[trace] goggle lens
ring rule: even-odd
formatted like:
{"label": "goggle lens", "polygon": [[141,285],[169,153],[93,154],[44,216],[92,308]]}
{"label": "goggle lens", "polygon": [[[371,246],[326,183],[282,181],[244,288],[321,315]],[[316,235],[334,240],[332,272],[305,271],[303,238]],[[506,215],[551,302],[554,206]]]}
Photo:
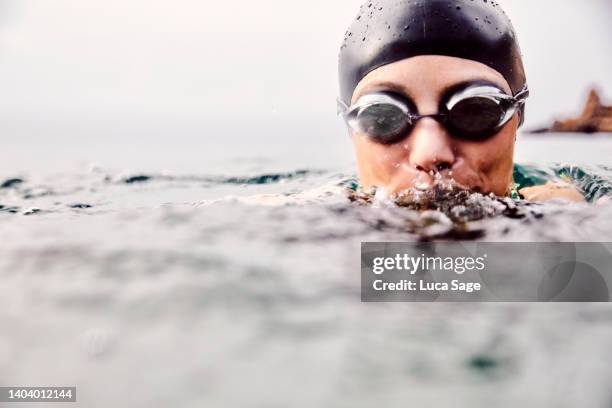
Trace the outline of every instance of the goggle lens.
{"label": "goggle lens", "polygon": [[356,123],[361,131],[369,135],[381,143],[392,143],[400,136],[404,135],[410,126],[409,116],[401,109],[395,105],[387,103],[382,103],[378,104],[373,104],[360,109],[355,118]]}
{"label": "goggle lens", "polygon": [[463,100],[454,105],[449,111],[447,121],[452,133],[458,137],[470,139],[483,139],[494,135],[498,129],[501,122],[505,115],[505,111],[500,102],[489,98],[481,97],[471,97]]}

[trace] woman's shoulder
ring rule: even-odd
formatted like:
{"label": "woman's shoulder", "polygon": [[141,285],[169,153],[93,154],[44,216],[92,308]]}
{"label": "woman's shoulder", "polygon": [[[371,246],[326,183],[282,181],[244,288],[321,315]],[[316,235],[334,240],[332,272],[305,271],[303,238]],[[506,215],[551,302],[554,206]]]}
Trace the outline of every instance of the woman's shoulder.
{"label": "woman's shoulder", "polygon": [[563,200],[573,202],[586,202],[585,198],[579,190],[574,185],[562,180],[556,180],[554,181],[550,181],[545,184],[536,186],[528,187],[518,190],[519,194],[525,199],[531,201],[540,201]]}
{"label": "woman's shoulder", "polygon": [[514,180],[515,186],[513,192],[514,198],[519,198],[531,201],[540,201],[563,200],[573,202],[586,202],[585,198],[578,188],[566,174],[539,168],[535,166],[515,165],[514,170]]}

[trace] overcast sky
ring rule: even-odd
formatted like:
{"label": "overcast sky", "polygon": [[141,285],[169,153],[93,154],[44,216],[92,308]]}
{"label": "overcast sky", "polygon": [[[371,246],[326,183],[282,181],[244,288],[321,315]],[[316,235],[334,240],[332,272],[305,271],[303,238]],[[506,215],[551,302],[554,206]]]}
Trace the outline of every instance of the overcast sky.
{"label": "overcast sky", "polygon": [[[2,121],[19,118],[32,126],[52,119],[54,123],[79,122],[85,126],[102,121],[125,120],[133,128],[171,121],[184,123],[186,133],[208,120],[232,126],[273,121],[288,122],[300,120],[325,126],[334,120],[337,89],[336,67],[338,48],[346,28],[356,13],[361,0],[257,0],[218,1],[196,0],[0,0],[0,106]],[[528,126],[547,122],[555,113],[571,113],[577,110],[589,85],[598,84],[612,98],[611,6],[609,0],[507,0],[502,2],[513,21],[521,40],[532,96],[528,109]],[[11,131],[19,134],[20,126],[12,126]]]}

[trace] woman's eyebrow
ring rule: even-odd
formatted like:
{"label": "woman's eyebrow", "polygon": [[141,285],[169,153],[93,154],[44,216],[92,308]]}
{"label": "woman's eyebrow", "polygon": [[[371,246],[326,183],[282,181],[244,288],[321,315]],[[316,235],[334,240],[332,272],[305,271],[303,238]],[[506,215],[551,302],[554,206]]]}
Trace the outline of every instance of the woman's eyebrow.
{"label": "woman's eyebrow", "polygon": [[410,97],[409,93],[407,93],[405,88],[400,84],[393,82],[383,81],[385,82],[374,82],[365,86],[360,92],[360,96],[361,96],[370,92],[378,91],[383,90],[392,91]]}

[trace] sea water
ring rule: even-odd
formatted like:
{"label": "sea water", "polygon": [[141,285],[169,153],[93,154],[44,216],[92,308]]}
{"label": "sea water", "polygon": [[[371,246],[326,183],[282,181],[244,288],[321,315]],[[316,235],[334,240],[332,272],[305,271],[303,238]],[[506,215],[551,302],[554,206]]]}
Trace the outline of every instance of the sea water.
{"label": "sea water", "polygon": [[[108,162],[71,164],[69,154],[36,161],[36,171],[15,161],[0,176],[0,305],[0,384],[77,386],[78,406],[89,407],[358,407],[383,406],[550,407],[600,407],[610,403],[612,308],[604,304],[499,305],[491,304],[360,304],[360,245],[361,241],[466,240],[507,241],[609,241],[612,237],[612,204],[605,202],[612,182],[612,142],[606,137],[557,136],[522,140],[517,154],[524,176],[534,179],[566,174],[583,190],[592,203],[570,204],[559,202],[539,204],[474,195],[462,201],[420,211],[388,204],[372,205],[350,199],[355,180],[354,166],[317,158],[312,166],[292,166],[281,160],[247,157],[213,169],[203,160],[200,171],[161,170],[137,157],[122,167],[110,156]],[[62,170],[49,170],[51,161],[62,159]]]}

